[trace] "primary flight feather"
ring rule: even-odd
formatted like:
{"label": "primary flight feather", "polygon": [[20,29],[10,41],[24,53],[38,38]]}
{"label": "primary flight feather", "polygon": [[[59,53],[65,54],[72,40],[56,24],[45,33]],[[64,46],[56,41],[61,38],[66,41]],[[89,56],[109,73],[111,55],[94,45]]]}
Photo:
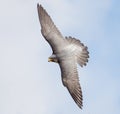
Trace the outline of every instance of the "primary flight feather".
{"label": "primary flight feather", "polygon": [[77,68],[77,63],[82,67],[84,64],[85,66],[88,61],[89,55],[89,51],[88,53],[87,48],[83,43],[79,42],[81,41],[70,36],[64,38],[53,22],[51,18],[46,11],[41,5],[37,4],[37,7],[39,19],[41,27],[41,32],[43,36],[47,41],[50,45],[53,51],[53,53],[48,59],[49,62],[55,62],[59,64],[61,71],[61,75],[63,84],[68,90],[70,94],[76,103],[81,109],[83,105],[83,100],[81,87],[79,83],[79,80]]}

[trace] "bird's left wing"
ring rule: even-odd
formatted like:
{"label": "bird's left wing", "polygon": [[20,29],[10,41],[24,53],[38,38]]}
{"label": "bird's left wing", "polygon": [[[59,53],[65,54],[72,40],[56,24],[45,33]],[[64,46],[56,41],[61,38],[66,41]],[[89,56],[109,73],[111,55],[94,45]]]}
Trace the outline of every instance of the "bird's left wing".
{"label": "bird's left wing", "polygon": [[79,79],[77,70],[77,66],[74,56],[72,56],[70,57],[64,58],[59,61],[59,65],[61,70],[62,80],[64,86],[67,87],[68,90],[74,100],[79,107],[82,108],[82,104],[83,106],[82,102],[83,98],[82,97],[82,91],[79,83]]}
{"label": "bird's left wing", "polygon": [[37,4],[38,13],[39,19],[41,26],[41,30],[42,34],[44,37],[48,42],[52,48],[53,52],[58,51],[60,51],[65,44],[64,45],[65,40],[62,35],[53,22],[51,18],[46,11],[41,5]]}

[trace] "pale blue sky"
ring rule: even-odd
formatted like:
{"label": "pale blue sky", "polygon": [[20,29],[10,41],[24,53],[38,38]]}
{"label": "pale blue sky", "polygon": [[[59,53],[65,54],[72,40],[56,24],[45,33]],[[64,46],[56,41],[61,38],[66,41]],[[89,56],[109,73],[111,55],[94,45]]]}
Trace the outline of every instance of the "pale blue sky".
{"label": "pale blue sky", "polygon": [[[25,0],[5,0],[0,2],[0,114],[67,114],[119,114],[120,112],[120,50],[119,52],[120,46],[120,0],[79,0],[31,0],[33,1]],[[45,41],[40,32],[40,26],[37,13],[37,3],[41,3],[50,15],[61,32],[65,36],[71,36],[75,37],[79,39],[86,45],[87,45],[90,53],[90,57],[89,62],[86,67],[80,68],[78,65],[78,70],[83,93],[83,110],[79,109],[72,99],[67,90],[62,84],[60,70],[58,65],[54,63],[49,63],[48,58],[52,52],[49,44]]]}

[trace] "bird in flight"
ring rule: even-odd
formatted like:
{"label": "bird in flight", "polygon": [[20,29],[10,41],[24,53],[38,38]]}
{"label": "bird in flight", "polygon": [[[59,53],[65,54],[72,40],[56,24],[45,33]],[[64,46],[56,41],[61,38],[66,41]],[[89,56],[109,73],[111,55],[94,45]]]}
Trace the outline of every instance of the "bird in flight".
{"label": "bird in flight", "polygon": [[67,88],[70,94],[78,106],[82,109],[83,103],[83,99],[81,87],[79,83],[79,80],[77,68],[77,62],[82,68],[88,61],[89,55],[88,48],[79,40],[75,38],[70,36],[68,37],[64,37],[60,32],[54,23],[51,18],[46,11],[41,5],[37,4],[37,7],[39,19],[41,27],[41,32],[46,41],[50,44],[51,47],[53,52],[51,56],[48,59],[49,62],[54,62],[59,64],[61,71],[61,77],[63,85]]}

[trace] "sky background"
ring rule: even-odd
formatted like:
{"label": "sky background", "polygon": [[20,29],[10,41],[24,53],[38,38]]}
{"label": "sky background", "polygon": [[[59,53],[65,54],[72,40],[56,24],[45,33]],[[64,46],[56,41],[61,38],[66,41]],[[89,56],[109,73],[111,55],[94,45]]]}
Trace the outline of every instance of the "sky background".
{"label": "sky background", "polygon": [[[119,114],[120,112],[120,0],[54,0],[1,0],[0,3],[0,114]],[[45,8],[52,18],[54,22],[64,36],[72,36],[76,38],[81,40],[87,46],[90,53],[90,57],[89,62],[86,67],[80,68],[78,65],[78,70],[82,89],[83,93],[83,110],[80,110],[73,100],[69,94],[67,90],[62,84],[61,80],[61,76],[59,66],[55,63],[49,63],[47,58],[51,55],[52,51],[48,43],[44,39],[41,34],[37,11],[37,3],[40,3]]]}

